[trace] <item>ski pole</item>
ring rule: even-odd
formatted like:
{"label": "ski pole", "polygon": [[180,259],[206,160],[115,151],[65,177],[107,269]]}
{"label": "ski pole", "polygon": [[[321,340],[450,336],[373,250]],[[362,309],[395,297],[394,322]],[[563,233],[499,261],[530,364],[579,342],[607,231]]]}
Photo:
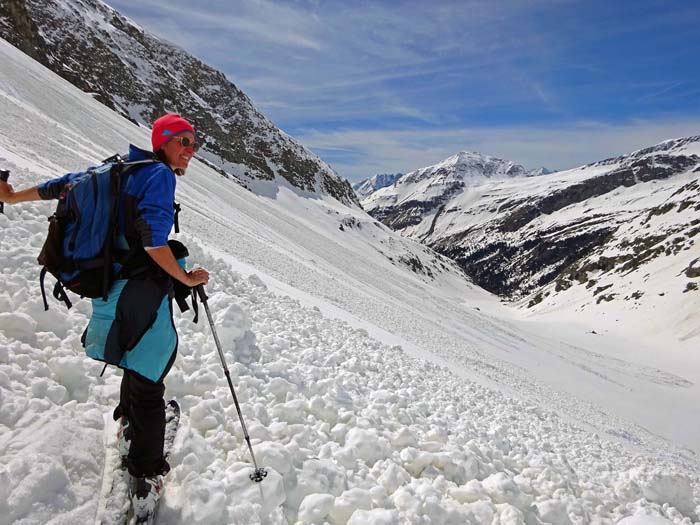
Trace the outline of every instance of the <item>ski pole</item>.
{"label": "ski pole", "polygon": [[204,285],[200,284],[195,288],[204,307],[212,332],[218,352],[233,398],[239,419],[241,423],[245,439],[247,443],[255,468],[254,472],[249,476],[252,481],[259,483],[268,475],[267,469],[258,467],[253,451],[249,435],[245,424],[243,418],[239,403],[235,392],[219,339],[215,328],[213,319],[207,301],[208,297],[204,289]]}
{"label": "ski pole", "polygon": [[[7,182],[9,178],[10,173],[9,170],[0,170],[0,180],[4,182]],[[0,202],[0,213],[4,213],[4,202]]]}

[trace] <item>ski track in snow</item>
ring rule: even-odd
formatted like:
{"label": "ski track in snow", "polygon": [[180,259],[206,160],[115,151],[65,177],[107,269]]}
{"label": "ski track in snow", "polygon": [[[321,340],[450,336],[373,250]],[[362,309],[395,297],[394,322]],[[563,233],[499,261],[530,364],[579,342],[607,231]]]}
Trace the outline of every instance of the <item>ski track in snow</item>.
{"label": "ski track in snow", "polygon": [[[178,315],[176,325],[181,336],[178,359],[166,382],[167,395],[178,399],[184,412],[162,503],[160,523],[523,523],[613,523],[638,511],[685,523],[695,510],[691,488],[697,478],[651,456],[640,455],[572,425],[551,411],[517,400],[458,377],[445,368],[406,355],[399,347],[384,345],[342,321],[324,318],[318,309],[303,307],[297,300],[271,292],[256,276],[245,278],[190,241],[192,258],[211,270],[210,302],[259,463],[271,470],[263,484],[264,502],[248,477],[252,467],[209,328],[204,319],[194,326],[190,314]],[[103,454],[102,415],[116,403],[120,374],[110,367],[101,379],[100,364],[84,357],[79,340],[89,312],[89,302],[80,300],[70,312],[54,301],[46,313],[36,292],[36,252],[45,235],[44,215],[47,203],[13,208],[12,219],[0,215],[0,261],[5,285],[0,293],[0,461],[0,511],[6,523],[89,523],[96,513],[95,489],[101,484]]]}

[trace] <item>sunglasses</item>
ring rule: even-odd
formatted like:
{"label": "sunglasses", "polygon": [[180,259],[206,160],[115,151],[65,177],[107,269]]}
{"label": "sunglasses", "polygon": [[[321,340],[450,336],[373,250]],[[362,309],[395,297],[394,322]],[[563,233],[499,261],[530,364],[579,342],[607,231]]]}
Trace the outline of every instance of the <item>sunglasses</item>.
{"label": "sunglasses", "polygon": [[193,140],[186,136],[175,136],[170,140],[174,140],[180,143],[183,147],[187,148],[191,147],[196,153],[199,149],[201,144]]}

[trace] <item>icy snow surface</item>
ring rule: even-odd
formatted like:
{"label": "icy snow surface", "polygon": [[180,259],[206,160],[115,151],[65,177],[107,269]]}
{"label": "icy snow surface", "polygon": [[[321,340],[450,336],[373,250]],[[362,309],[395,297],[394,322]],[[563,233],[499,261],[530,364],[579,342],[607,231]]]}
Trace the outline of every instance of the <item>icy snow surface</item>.
{"label": "icy snow surface", "polygon": [[[495,298],[463,282],[452,266],[377,224],[367,216],[329,199],[304,199],[282,186],[274,199],[255,196],[196,162],[179,182],[178,197],[183,203],[182,227],[192,260],[211,271],[210,301],[258,461],[271,472],[259,487],[250,482],[251,463],[207,323],[192,324],[190,314],[176,315],[180,353],[166,382],[166,396],[177,398],[184,410],[164,494],[160,523],[453,524],[623,523],[630,524],[690,523],[698,520],[698,463],[694,452],[640,427],[645,409],[653,431],[692,427],[683,436],[697,436],[697,420],[686,407],[658,422],[654,412],[698,391],[679,376],[651,366],[604,356],[618,341],[606,341],[595,355],[591,342],[581,336],[578,347],[564,342],[569,327],[528,325],[511,318]],[[45,313],[38,290],[36,257],[45,235],[51,202],[7,206],[0,225],[0,523],[93,523],[102,476],[104,414],[114,408],[121,374],[85,357],[79,340],[90,312],[89,301],[78,301],[70,312],[54,301]],[[12,170],[11,181],[20,187],[90,164],[125,148],[129,140],[148,145],[148,132],[129,123],[0,41],[0,166]],[[434,266],[435,280],[413,273],[395,261],[407,252]],[[634,423],[623,418],[637,399],[648,399]]]}

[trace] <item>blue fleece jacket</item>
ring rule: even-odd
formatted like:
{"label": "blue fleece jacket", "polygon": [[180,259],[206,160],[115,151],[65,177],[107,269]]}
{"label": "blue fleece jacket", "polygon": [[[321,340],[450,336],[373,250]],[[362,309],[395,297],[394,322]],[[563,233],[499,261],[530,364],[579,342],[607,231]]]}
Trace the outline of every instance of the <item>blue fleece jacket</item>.
{"label": "blue fleece jacket", "polygon": [[[174,210],[173,206],[176,184],[176,176],[166,164],[158,162],[151,164],[147,164],[135,171],[127,178],[121,194],[118,235],[126,235],[128,242],[140,241],[145,248],[165,246],[174,222]],[[69,173],[61,177],[50,180],[39,185],[38,189],[41,199],[58,199],[73,174]],[[154,154],[130,144],[128,161],[141,161],[154,158]]]}

